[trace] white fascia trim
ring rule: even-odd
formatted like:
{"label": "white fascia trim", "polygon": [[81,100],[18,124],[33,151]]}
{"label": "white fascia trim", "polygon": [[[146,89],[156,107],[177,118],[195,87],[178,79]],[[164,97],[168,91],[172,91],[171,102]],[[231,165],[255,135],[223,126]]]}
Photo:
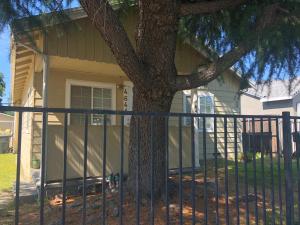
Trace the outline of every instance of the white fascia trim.
{"label": "white fascia trim", "polygon": [[264,102],[279,101],[284,100],[289,100],[294,98],[291,96],[285,96],[283,97],[277,97],[267,98],[263,98],[259,101]]}

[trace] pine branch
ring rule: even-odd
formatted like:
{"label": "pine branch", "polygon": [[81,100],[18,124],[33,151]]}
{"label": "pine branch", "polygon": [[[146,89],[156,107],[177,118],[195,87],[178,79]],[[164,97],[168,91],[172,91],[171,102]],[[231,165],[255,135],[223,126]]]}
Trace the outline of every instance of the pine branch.
{"label": "pine branch", "polygon": [[187,75],[177,75],[176,78],[175,90],[182,90],[196,88],[200,86],[208,84],[211,81],[217,78],[222,73],[231,68],[237,61],[248,53],[254,48],[255,42],[253,41],[257,36],[257,35],[262,33],[265,29],[273,27],[280,21],[281,17],[278,12],[279,12],[279,4],[274,4],[266,7],[261,17],[257,22],[255,27],[249,36],[237,46],[230,51],[226,53],[222,56],[207,64],[198,69],[198,71]]}
{"label": "pine branch", "polygon": [[227,9],[231,9],[246,2],[248,0],[214,0],[210,1],[204,1],[192,3],[183,3],[180,8],[180,14],[181,16],[185,16],[199,14],[204,14],[213,13],[222,10]]}

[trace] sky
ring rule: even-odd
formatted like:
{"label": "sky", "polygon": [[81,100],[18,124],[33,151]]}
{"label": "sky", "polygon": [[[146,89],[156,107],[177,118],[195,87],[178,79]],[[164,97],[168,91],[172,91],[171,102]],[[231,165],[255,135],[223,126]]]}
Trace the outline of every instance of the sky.
{"label": "sky", "polygon": [[9,103],[10,91],[10,58],[9,60],[10,54],[10,31],[7,27],[4,31],[5,32],[0,32],[0,73],[1,71],[4,75],[4,80],[6,85],[5,94],[4,94],[2,103],[5,104],[5,103]]}

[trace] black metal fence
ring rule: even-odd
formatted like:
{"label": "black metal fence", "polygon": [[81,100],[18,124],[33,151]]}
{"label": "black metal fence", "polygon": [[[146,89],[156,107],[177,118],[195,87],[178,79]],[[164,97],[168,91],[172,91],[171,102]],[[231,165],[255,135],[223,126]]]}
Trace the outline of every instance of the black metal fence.
{"label": "black metal fence", "polygon": [[[144,113],[116,111],[78,109],[7,107],[0,107],[0,111],[13,111],[18,118],[17,137],[17,168],[15,202],[15,224],[189,224],[297,224],[300,220],[300,175],[299,164],[300,140],[298,123],[300,118],[293,117],[288,113],[284,113],[280,116],[254,115],[234,115],[167,113]],[[156,118],[165,118],[166,138],[164,146],[166,150],[166,171],[159,171],[165,174],[165,186],[160,198],[154,200],[154,194],[144,198],[139,183],[140,179],[136,179],[135,191],[131,186],[127,186],[128,156],[128,128],[124,122],[127,116],[133,116],[138,120],[145,117]],[[20,195],[21,171],[23,154],[29,154],[24,144],[24,113],[30,113],[41,116],[40,136],[41,143],[39,195],[38,204],[32,204],[31,208],[19,203]],[[84,124],[71,129],[69,114],[80,114],[84,116]],[[101,123],[93,125],[90,119],[94,115],[103,115]],[[82,155],[81,162],[72,159],[74,152]],[[81,171],[81,175],[67,173],[70,170]],[[49,179],[50,170],[58,179]],[[61,146],[61,152],[54,150],[54,145]],[[142,138],[152,134],[147,134],[135,140],[142,143]],[[56,132],[51,126],[59,126],[61,130]],[[37,128],[33,127],[31,131],[33,136]],[[136,176],[144,176],[139,171]],[[95,137],[99,142],[92,143]],[[143,164],[145,158],[139,158]],[[187,117],[191,122],[185,123]],[[76,135],[82,131],[80,138]],[[75,133],[75,139],[70,133]],[[151,188],[156,184],[151,182]],[[135,132],[139,133],[139,126]],[[95,129],[101,133],[96,134]],[[157,141],[152,137],[152,142]],[[111,123],[113,116],[115,121]],[[95,153],[101,150],[101,154]]]}

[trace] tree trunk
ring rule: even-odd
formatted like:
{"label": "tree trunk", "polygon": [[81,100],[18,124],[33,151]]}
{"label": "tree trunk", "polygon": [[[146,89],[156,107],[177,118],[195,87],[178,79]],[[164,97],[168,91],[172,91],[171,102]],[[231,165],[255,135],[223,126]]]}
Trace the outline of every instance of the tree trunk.
{"label": "tree trunk", "polygon": [[[129,175],[128,184],[130,192],[136,195],[137,191],[137,181],[139,185],[140,196],[147,197],[151,197],[151,190],[153,190],[154,198],[160,197],[165,186],[166,153],[166,123],[168,118],[161,116],[132,116],[130,127],[129,154]],[[169,112],[174,94],[170,92],[167,88],[158,90],[152,90],[146,93],[135,87],[133,91],[133,110],[136,112]]]}

